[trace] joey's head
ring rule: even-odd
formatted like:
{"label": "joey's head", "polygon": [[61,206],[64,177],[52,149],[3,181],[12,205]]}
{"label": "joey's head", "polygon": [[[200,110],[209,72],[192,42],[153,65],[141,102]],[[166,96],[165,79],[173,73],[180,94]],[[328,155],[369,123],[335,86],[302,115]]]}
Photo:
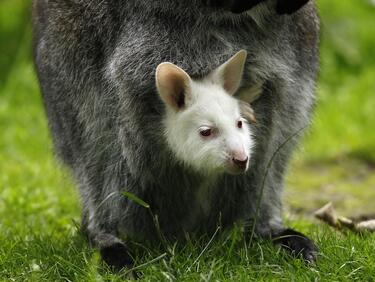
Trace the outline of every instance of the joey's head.
{"label": "joey's head", "polygon": [[246,51],[242,50],[201,80],[194,80],[182,69],[170,63],[163,63],[158,66],[156,72],[156,84],[159,95],[166,106],[166,114],[164,119],[165,135],[167,142],[175,157],[202,174],[217,174],[223,172],[234,174],[244,173],[248,169],[253,143],[251,128],[241,112],[241,101],[233,97],[241,84],[246,56]]}

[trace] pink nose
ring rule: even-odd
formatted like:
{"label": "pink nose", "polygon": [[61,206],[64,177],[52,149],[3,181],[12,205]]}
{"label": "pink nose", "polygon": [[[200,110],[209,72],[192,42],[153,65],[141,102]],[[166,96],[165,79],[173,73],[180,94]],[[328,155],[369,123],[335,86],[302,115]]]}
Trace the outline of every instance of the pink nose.
{"label": "pink nose", "polygon": [[245,169],[247,165],[248,159],[247,155],[241,152],[242,153],[234,153],[233,156],[232,160],[233,162],[238,168]]}

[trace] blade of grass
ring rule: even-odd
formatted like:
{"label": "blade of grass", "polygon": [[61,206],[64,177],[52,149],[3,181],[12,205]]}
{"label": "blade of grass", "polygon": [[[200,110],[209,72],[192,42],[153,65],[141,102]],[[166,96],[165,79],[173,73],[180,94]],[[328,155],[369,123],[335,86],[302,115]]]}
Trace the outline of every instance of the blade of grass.
{"label": "blade of grass", "polygon": [[138,204],[139,205],[144,207],[148,209],[150,208],[150,205],[138,197],[134,194],[129,192],[122,192],[121,194],[130,200]]}

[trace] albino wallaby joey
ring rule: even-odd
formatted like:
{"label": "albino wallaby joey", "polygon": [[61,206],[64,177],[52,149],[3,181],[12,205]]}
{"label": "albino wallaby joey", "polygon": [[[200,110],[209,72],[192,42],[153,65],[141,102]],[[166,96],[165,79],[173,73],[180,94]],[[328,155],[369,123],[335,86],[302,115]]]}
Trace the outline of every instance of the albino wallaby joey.
{"label": "albino wallaby joey", "polygon": [[[243,173],[248,169],[251,152],[254,143],[250,128],[245,118],[246,114],[241,113],[241,103],[233,97],[240,85],[246,60],[246,51],[239,52],[224,64],[213,71],[207,76],[199,80],[192,80],[184,70],[170,63],[163,63],[158,66],[156,73],[156,83],[159,94],[166,106],[166,114],[164,118],[165,138],[175,157],[187,166],[215,181],[221,173],[226,172],[233,174]],[[251,100],[254,93],[248,93],[247,99]]]}
{"label": "albino wallaby joey", "polygon": [[125,1],[103,0],[34,0],[34,55],[47,115],[57,155],[71,170],[80,189],[83,212],[82,229],[108,264],[120,268],[132,263],[126,243],[127,238],[139,241],[157,240],[155,224],[148,210],[121,194],[126,191],[147,202],[158,219],[160,231],[166,238],[177,239],[184,238],[184,233],[213,234],[219,222],[223,228],[230,228],[234,222],[243,222],[247,236],[254,229],[257,237],[269,238],[307,261],[315,261],[317,248],[311,240],[294,230],[285,228],[282,221],[282,194],[284,178],[288,163],[298,138],[288,139],[309,123],[314,98],[315,82],[319,64],[318,55],[319,21],[313,0],[129,0]]}

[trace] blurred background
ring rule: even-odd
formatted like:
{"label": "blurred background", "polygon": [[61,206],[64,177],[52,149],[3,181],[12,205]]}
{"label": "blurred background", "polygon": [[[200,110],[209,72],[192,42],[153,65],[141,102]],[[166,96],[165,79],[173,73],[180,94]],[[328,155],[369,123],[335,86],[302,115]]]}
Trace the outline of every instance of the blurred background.
{"label": "blurred background", "polygon": [[[321,56],[321,70],[317,90],[317,105],[313,122],[304,139],[300,150],[296,153],[288,175],[285,197],[287,214],[304,218],[328,201],[332,201],[340,212],[345,215],[355,215],[375,212],[375,100],[375,2],[368,0],[319,0],[318,5],[322,21]],[[25,228],[32,232],[46,228],[50,230],[76,230],[72,220],[79,222],[79,199],[69,174],[58,166],[53,155],[52,146],[32,61],[31,41],[32,37],[30,20],[31,4],[29,0],[0,0],[0,7],[0,230],[5,230],[8,235],[1,236],[0,240],[16,234],[26,234]]]}

